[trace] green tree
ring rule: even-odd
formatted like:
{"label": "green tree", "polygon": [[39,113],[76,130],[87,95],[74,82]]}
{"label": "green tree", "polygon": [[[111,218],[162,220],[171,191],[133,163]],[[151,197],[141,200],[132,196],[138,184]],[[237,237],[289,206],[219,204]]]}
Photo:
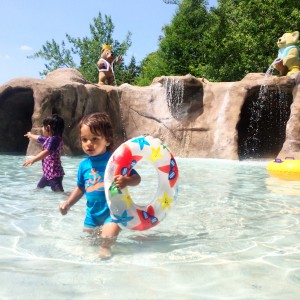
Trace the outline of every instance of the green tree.
{"label": "green tree", "polygon": [[205,39],[205,34],[210,24],[210,16],[207,10],[207,1],[203,0],[183,0],[178,6],[178,10],[171,23],[163,28],[164,36],[160,42],[159,47],[162,59],[166,61],[168,68],[168,75],[184,75],[192,72],[195,66],[202,62],[205,58],[205,54],[206,50],[202,40]]}
{"label": "green tree", "polygon": [[150,85],[155,77],[159,77],[168,74],[168,67],[166,61],[167,60],[162,59],[161,52],[162,51],[158,51],[150,54],[141,62],[140,71],[139,77],[135,79],[135,84],[139,85],[140,86],[145,86]]}
{"label": "green tree", "polygon": [[135,80],[139,75],[140,71],[140,67],[136,64],[136,60],[134,56],[132,56],[130,61],[128,65],[118,69],[119,74],[120,75],[116,76],[118,85],[122,83],[134,84]]}
{"label": "green tree", "polygon": [[[39,74],[44,77],[49,72],[61,67],[75,68],[88,80],[92,82],[98,82],[98,71],[96,65],[99,58],[102,44],[112,44],[115,56],[124,55],[131,45],[131,33],[128,32],[123,43],[113,39],[114,26],[110,17],[105,15],[104,20],[103,21],[102,17],[100,12],[93,20],[93,24],[90,24],[90,37],[75,38],[66,33],[67,43],[64,40],[60,45],[52,39],[50,42],[48,41],[43,45],[41,50],[28,57],[30,58],[42,58],[49,62],[45,65],[45,69]],[[116,77],[119,70],[115,70]],[[120,66],[124,68],[124,62]]]}
{"label": "green tree", "polygon": [[196,76],[198,69],[206,59],[207,51],[205,44],[203,41],[209,37],[207,29],[211,26],[211,17],[207,9],[208,2],[205,0],[184,0],[180,1],[174,0],[164,0],[165,3],[178,4],[178,8],[174,17],[169,25],[164,26],[162,30],[164,35],[160,38],[158,51],[151,54],[142,61],[140,77],[136,80],[137,84],[142,85],[151,83],[154,77],[165,75],[185,75],[189,73]]}
{"label": "green tree", "polygon": [[[189,73],[197,77],[205,77],[211,81],[239,81],[247,74],[253,72],[266,72],[277,55],[278,50],[276,42],[283,33],[300,30],[300,1],[288,0],[218,0],[218,7],[209,9],[206,0],[162,0],[166,3],[179,4],[175,15],[170,24],[163,28],[164,35],[160,39],[158,51],[153,53],[143,60],[141,73],[136,82],[140,84],[150,82],[156,76],[184,75]],[[157,70],[157,66],[162,66],[161,70]]]}
{"label": "green tree", "polygon": [[215,51],[208,55],[207,63],[197,70],[201,72],[208,78],[218,81],[234,81],[242,79],[245,75],[251,72],[266,72],[269,67],[277,55],[278,48],[276,43],[278,38],[285,32],[289,32],[299,30],[300,26],[300,2],[291,0],[218,0],[219,6],[211,11],[211,16],[214,21],[209,34],[211,37],[208,42],[207,46],[211,48],[214,47]]}

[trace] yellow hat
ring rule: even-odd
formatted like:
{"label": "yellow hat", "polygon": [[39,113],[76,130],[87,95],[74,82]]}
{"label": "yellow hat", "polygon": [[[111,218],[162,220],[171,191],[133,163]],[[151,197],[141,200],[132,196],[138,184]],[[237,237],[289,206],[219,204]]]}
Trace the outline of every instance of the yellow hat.
{"label": "yellow hat", "polygon": [[110,50],[111,51],[112,50],[112,46],[111,45],[103,44],[102,47],[102,51],[106,50]]}

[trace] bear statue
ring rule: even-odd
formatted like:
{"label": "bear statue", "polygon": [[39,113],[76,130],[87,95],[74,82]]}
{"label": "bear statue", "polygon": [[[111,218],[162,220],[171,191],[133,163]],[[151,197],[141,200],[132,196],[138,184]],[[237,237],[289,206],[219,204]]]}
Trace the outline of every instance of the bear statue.
{"label": "bear statue", "polygon": [[295,32],[285,33],[278,39],[277,44],[278,48],[279,48],[278,52],[278,56],[276,60],[271,65],[279,72],[281,76],[290,75],[294,74],[300,71],[300,61],[299,57],[300,51],[297,45],[299,38],[299,31],[293,31]]}
{"label": "bear statue", "polygon": [[97,63],[97,67],[99,72],[99,76],[98,85],[105,85],[103,84],[113,85],[114,81],[114,66],[120,63],[122,59],[122,56],[119,56],[115,59],[114,55],[112,51],[112,46],[110,45],[104,44],[101,50],[101,54],[100,58]]}

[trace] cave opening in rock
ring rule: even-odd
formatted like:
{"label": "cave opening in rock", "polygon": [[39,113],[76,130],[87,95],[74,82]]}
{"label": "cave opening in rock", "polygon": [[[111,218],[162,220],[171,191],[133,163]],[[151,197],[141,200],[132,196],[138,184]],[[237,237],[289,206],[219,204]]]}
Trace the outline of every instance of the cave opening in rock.
{"label": "cave opening in rock", "polygon": [[24,137],[25,133],[31,130],[32,124],[32,116],[34,108],[34,104],[33,91],[30,89],[22,88],[17,89],[8,89],[5,93],[1,95],[0,110],[0,152],[10,154],[25,154],[29,143],[28,138]]}
{"label": "cave opening in rock", "polygon": [[290,107],[293,101],[292,91],[287,91],[281,90],[277,87],[266,87],[262,94],[262,89],[253,89],[248,92],[243,106],[241,110],[240,119],[239,123],[237,124],[238,138],[238,154],[240,160],[249,159],[271,159],[276,158],[282,147],[286,137],[286,125],[290,116]]}

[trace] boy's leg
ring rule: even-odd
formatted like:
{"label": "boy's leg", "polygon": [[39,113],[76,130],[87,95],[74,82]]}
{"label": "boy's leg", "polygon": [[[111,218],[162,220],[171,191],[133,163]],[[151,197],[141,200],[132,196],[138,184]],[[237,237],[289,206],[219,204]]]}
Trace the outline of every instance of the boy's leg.
{"label": "boy's leg", "polygon": [[111,255],[111,251],[110,249],[113,244],[115,244],[117,237],[121,229],[120,228],[117,224],[113,222],[109,222],[109,223],[104,224],[102,228],[102,236],[101,234],[102,240],[99,255],[99,257],[104,258],[109,258]]}

